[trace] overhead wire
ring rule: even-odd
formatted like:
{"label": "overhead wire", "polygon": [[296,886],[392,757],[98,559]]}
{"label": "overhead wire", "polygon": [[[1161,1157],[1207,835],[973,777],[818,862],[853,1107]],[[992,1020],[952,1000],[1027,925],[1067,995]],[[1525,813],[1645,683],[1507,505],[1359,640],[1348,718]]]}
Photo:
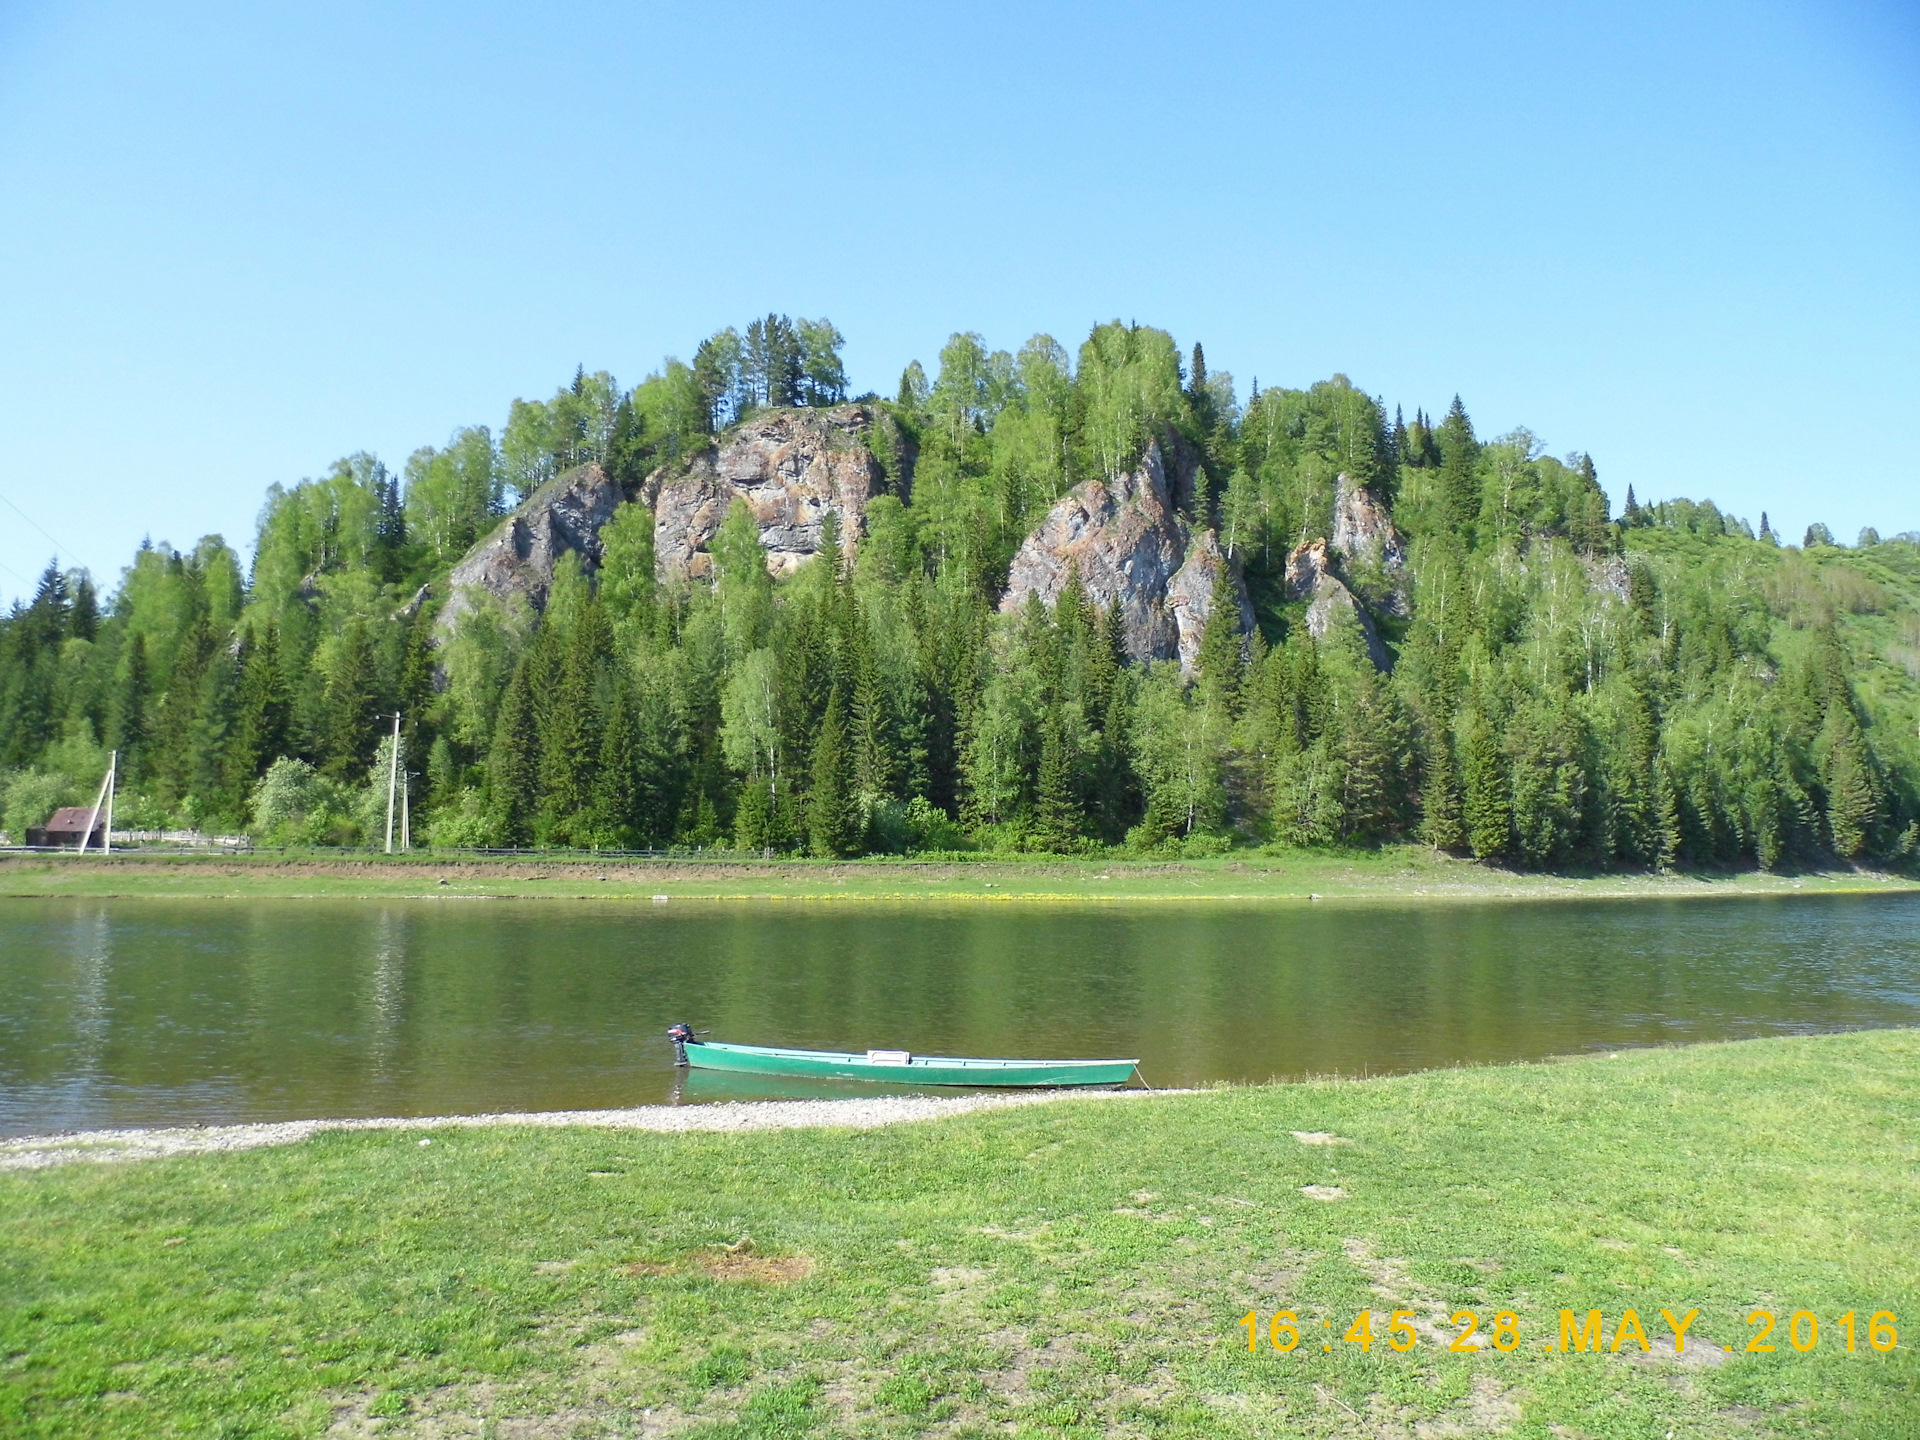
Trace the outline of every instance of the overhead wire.
{"label": "overhead wire", "polygon": [[[55,547],[56,558],[63,555],[70,559],[74,557],[74,552],[68,547],[64,546],[43,527],[36,522],[5,495],[0,493],[0,502],[2,502]],[[10,566],[0,563],[0,569],[18,581],[30,591],[35,583],[13,570]]]}
{"label": "overhead wire", "polygon": [[43,527],[36,522],[5,495],[0,493],[0,503],[4,503],[24,520],[35,530],[54,545],[57,555],[64,555],[71,558],[75,555],[70,547],[64,546]]}

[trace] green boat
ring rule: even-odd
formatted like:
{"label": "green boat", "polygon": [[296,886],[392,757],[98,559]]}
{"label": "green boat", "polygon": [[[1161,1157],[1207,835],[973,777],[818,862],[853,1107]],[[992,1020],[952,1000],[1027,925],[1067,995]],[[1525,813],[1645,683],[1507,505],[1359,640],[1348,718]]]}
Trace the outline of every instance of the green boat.
{"label": "green boat", "polygon": [[700,1069],[741,1073],[881,1081],[897,1084],[998,1087],[1045,1087],[1125,1084],[1138,1064],[1137,1059],[1094,1060],[1090,1059],[1033,1060],[920,1056],[903,1050],[870,1050],[862,1054],[740,1045],[698,1040],[688,1026],[676,1025],[667,1032],[675,1047],[676,1063]]}

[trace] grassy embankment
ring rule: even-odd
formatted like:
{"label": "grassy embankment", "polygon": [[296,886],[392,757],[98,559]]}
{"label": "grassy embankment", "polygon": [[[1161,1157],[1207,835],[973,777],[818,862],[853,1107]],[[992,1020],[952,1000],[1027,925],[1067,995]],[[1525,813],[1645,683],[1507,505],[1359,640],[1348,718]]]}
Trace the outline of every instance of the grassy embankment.
{"label": "grassy embankment", "polygon": [[[1920,1032],[1896,1031],[1599,1056],[1555,1064],[1049,1105],[875,1131],[677,1135],[512,1129],[334,1134],[282,1149],[0,1176],[0,1433],[27,1436],[362,1434],[630,1435],[695,1430],[709,1437],[1000,1433],[1279,1436],[1501,1432],[1532,1437],[1911,1436],[1920,1366]],[[1662,1309],[1697,1310],[1682,1360],[1553,1351],[1561,1307],[1603,1310],[1609,1341],[1630,1306],[1658,1343]],[[1437,1343],[1458,1308],[1518,1313],[1520,1344],[1510,1353],[1449,1354]],[[1240,1316],[1294,1308],[1307,1338],[1295,1353],[1248,1352]],[[1396,1308],[1416,1311],[1420,1340],[1408,1354],[1340,1339],[1363,1306],[1380,1334]],[[1773,1353],[1744,1353],[1755,1306],[1780,1312]],[[1819,1347],[1802,1354],[1783,1341],[1788,1313],[1818,1314]],[[1875,1354],[1865,1328],[1878,1309],[1900,1316],[1899,1347]],[[1839,1319],[1852,1309],[1860,1339],[1849,1355]]]}
{"label": "grassy embankment", "polygon": [[1364,852],[1245,852],[1210,860],[1076,859],[869,860],[841,862],[630,861],[566,855],[510,858],[386,857],[292,852],[229,856],[0,856],[0,896],[348,897],[461,896],[780,899],[1065,898],[1157,899],[1359,897],[1519,898],[1807,893],[1920,888],[1916,878],[1850,870],[1781,875],[1747,871],[1655,874],[1540,875],[1500,870],[1435,854],[1421,846],[1398,846]]}

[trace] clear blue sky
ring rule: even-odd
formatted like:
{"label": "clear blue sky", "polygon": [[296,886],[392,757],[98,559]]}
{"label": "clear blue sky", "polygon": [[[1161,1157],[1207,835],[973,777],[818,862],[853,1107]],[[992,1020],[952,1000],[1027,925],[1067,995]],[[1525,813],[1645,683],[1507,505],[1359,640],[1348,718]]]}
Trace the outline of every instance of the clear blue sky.
{"label": "clear blue sky", "polygon": [[[770,310],[831,317],[844,331],[853,386],[891,393],[902,366],[966,328],[1010,349],[1040,329],[1075,347],[1093,322],[1114,317],[1161,325],[1246,383],[1301,385],[1340,370],[1391,405],[1439,410],[1458,390],[1483,436],[1526,424],[1556,452],[1590,450],[1613,497],[1701,496],[1793,535],[1818,518],[1840,537],[1920,528],[1920,17],[1893,3],[1386,5],[366,5],[154,5],[7,0],[0,26],[0,494],[109,584],[144,534],[185,547],[216,531],[247,552],[263,492],[365,448],[394,464],[465,423],[501,424],[513,396],[547,396],[582,362],[631,382],[717,328]],[[54,549],[16,510],[0,504],[0,596],[11,599]]]}

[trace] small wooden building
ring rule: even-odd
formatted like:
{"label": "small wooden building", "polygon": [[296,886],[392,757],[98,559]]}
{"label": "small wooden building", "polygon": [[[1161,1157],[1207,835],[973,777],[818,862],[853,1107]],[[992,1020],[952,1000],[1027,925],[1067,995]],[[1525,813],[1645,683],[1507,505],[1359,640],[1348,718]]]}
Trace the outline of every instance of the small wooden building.
{"label": "small wooden building", "polygon": [[[93,815],[93,807],[85,805],[59,808],[49,819],[44,827],[28,828],[25,842],[30,846],[55,846],[78,847],[88,827],[89,818]],[[106,836],[105,813],[103,809],[94,826],[87,848],[104,848]]]}

